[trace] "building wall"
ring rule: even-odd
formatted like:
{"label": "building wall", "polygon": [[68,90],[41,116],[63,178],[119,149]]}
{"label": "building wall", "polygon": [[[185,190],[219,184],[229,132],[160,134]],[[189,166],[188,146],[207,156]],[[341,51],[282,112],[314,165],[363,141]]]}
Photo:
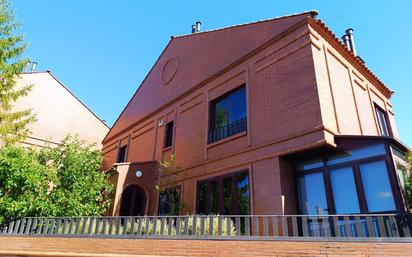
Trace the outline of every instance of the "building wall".
{"label": "building wall", "polygon": [[347,58],[347,52],[327,41],[326,37],[331,37],[327,34],[321,34],[313,28],[311,28],[311,34],[314,64],[316,69],[316,78],[319,92],[323,122],[325,126],[335,134],[350,135],[379,135],[379,129],[376,117],[374,103],[387,112],[394,137],[399,138],[395,122],[393,109],[389,97],[382,93],[379,89],[378,83],[369,79],[365,76],[360,68]]}
{"label": "building wall", "polygon": [[[148,120],[137,125],[116,138],[104,143],[105,164],[108,169],[115,161],[119,147],[128,144],[131,137],[127,161],[139,162],[154,160],[158,161],[167,160],[173,152],[176,156],[176,163],[182,167],[182,172],[174,176],[174,180],[181,182],[183,187],[182,197],[189,213],[195,212],[197,181],[212,177],[245,169],[249,170],[252,196],[251,205],[254,214],[278,214],[282,213],[281,200],[282,191],[286,195],[288,206],[295,204],[295,194],[291,190],[281,189],[280,163],[278,156],[316,145],[324,144],[326,136],[323,130],[310,43],[309,26],[299,26],[299,28],[255,55],[250,59],[235,66],[230,70],[160,112],[155,114]],[[247,95],[248,132],[240,134],[212,144],[207,144],[208,114],[210,101],[243,84],[246,83]],[[169,149],[163,149],[165,126],[157,126],[160,120],[165,124],[174,119],[175,130],[173,146]],[[292,170],[283,171],[282,177],[290,179]],[[296,209],[288,207],[287,213],[295,213]]]}
{"label": "building wall", "polygon": [[412,249],[412,244],[395,242],[390,243],[376,242],[334,242],[320,241],[316,242],[282,241],[277,241],[205,240],[176,240],[154,239],[121,239],[99,238],[70,238],[48,237],[3,237],[1,239],[3,244],[0,250],[0,255],[13,256],[123,256],[214,256],[218,257],[229,256],[236,256],[255,257],[259,256],[288,257],[292,256],[299,257],[311,257],[315,256],[324,257],[336,256],[371,257],[404,256],[409,256]]}
{"label": "building wall", "polygon": [[[328,45],[327,41],[306,23],[302,23],[265,47],[255,52],[246,59],[232,65],[220,75],[207,80],[188,94],[184,94],[174,102],[158,102],[158,105],[164,104],[164,108],[140,123],[131,123],[131,128],[115,137],[107,139],[104,143],[105,164],[108,168],[115,160],[119,146],[128,144],[128,138],[135,138],[135,142],[143,142],[129,145],[128,161],[166,161],[172,153],[176,155],[176,162],[182,169],[180,173],[172,175],[174,181],[182,184],[182,199],[187,207],[182,214],[196,212],[196,186],[198,181],[246,169],[250,173],[251,210],[252,214],[292,214],[298,213],[293,163],[281,156],[304,150],[326,146],[335,146],[334,135],[341,134],[377,135],[377,125],[372,107],[373,99],[391,114],[389,100],[358,71],[351,67],[345,57]],[[248,131],[207,145],[209,102],[245,83],[246,84]],[[174,120],[174,142],[171,148],[163,149],[165,126],[161,126],[159,122],[165,123]],[[282,195],[286,199],[282,208]],[[167,187],[163,179],[162,186]]]}
{"label": "building wall", "polygon": [[29,126],[31,133],[30,137],[23,143],[27,145],[43,146],[46,141],[53,143],[59,143],[67,134],[76,135],[85,140],[90,144],[96,144],[99,149],[101,146],[101,141],[110,129],[58,81],[54,77],[50,72],[35,72],[33,73],[23,73],[17,80],[17,87],[32,86],[32,89],[27,96],[19,98],[14,105],[14,110],[24,110],[31,109],[36,116],[37,121]]}

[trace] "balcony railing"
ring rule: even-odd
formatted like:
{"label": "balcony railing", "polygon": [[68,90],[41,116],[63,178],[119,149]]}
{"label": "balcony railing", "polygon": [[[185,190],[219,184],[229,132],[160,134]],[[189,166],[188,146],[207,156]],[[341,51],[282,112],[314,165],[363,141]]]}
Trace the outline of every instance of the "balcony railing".
{"label": "balcony railing", "polygon": [[337,240],[346,241],[357,240],[402,241],[412,242],[412,216],[405,214],[380,214],[378,215],[339,215],[317,216],[289,215],[280,216],[272,215],[258,216],[254,215],[242,216],[150,216],[128,217],[28,217],[12,220],[0,226],[0,236],[44,236],[67,237],[103,237],[126,238],[153,238],[198,239],[263,240]]}
{"label": "balcony railing", "polygon": [[247,130],[247,118],[244,118],[237,121],[230,123],[227,125],[209,131],[208,136],[208,143],[212,143],[223,139],[239,133],[243,132]]}

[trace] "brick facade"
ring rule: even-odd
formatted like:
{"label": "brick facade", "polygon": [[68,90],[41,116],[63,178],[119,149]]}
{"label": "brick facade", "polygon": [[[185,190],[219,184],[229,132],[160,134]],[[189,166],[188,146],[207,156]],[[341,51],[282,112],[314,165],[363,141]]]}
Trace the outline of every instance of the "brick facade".
{"label": "brick facade", "polygon": [[[173,152],[176,156],[176,161],[182,168],[182,173],[173,175],[173,179],[182,186],[182,200],[188,208],[184,212],[195,213],[197,181],[245,169],[250,172],[251,213],[256,214],[282,214],[281,196],[285,196],[285,214],[298,214],[293,163],[283,157],[300,151],[322,147],[336,148],[334,135],[378,135],[377,122],[373,106],[376,104],[387,110],[395,136],[397,135],[390,98],[391,92],[352,54],[340,43],[320,21],[315,19],[312,12],[276,19],[237,26],[219,30],[173,38],[164,51],[103,142],[104,166],[109,169],[115,163],[119,147],[128,145],[127,161],[136,163],[152,161],[160,162],[169,158]],[[247,131],[211,144],[207,143],[210,102],[242,84],[246,84],[247,110]],[[174,140],[171,148],[163,149],[165,123],[174,120]],[[144,189],[150,191],[154,184],[143,184]],[[165,70],[171,79],[164,83]],[[167,63],[176,63],[173,68]],[[129,170],[132,174],[135,168]]]}
{"label": "brick facade", "polygon": [[287,257],[311,257],[315,256],[324,257],[352,256],[355,257],[380,257],[397,256],[395,257],[411,256],[412,248],[412,244],[408,243],[351,242],[301,242],[279,241],[230,241],[196,240],[173,240],[127,239],[98,239],[76,238],[52,238],[30,237],[23,238],[3,237],[0,241],[0,255],[13,256],[194,256],[209,256],[224,257],[235,256],[256,257],[260,256]]}

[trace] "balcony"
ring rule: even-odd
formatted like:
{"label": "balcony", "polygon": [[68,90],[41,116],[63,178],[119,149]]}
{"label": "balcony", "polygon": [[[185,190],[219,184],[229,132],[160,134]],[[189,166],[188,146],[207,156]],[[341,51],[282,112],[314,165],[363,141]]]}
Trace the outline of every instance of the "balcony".
{"label": "balcony", "polygon": [[221,140],[234,135],[242,132],[247,131],[247,118],[244,118],[231,123],[227,125],[219,127],[215,129],[209,131],[208,136],[208,144]]}
{"label": "balcony", "polygon": [[212,215],[206,216],[152,216],[118,217],[29,217],[14,219],[0,226],[0,236],[61,237],[120,238],[147,238],[182,239],[208,239],[231,240],[284,240],[327,241],[367,241],[412,242],[412,214],[377,214],[375,215],[338,215],[316,216],[294,215],[251,215],[229,216]]}

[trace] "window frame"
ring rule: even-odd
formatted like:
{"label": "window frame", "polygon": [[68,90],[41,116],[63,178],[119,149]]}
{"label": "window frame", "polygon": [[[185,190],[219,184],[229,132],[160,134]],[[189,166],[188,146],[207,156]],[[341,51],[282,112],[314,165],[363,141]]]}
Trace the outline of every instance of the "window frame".
{"label": "window frame", "polygon": [[[174,133],[175,127],[174,120],[171,120],[165,124],[164,138],[163,147],[164,149],[168,149],[172,147],[174,142]],[[169,131],[169,127],[171,123],[171,131]],[[170,144],[168,144],[169,142],[169,134],[170,136]]]}
{"label": "window frame", "polygon": [[[182,186],[178,185],[179,186],[175,186],[167,188],[161,191],[165,192],[171,190],[177,190],[178,192],[178,198],[179,198],[178,202],[180,206],[182,203]],[[157,212],[159,216],[166,216],[171,214],[160,214],[160,209],[161,193],[163,193],[159,191],[158,198],[158,208]],[[180,213],[176,214],[179,215],[179,214]],[[172,216],[174,216],[173,214]]]}
{"label": "window frame", "polygon": [[[205,213],[201,214],[205,214],[209,213],[210,205],[210,197],[211,185],[215,180],[218,184],[218,206],[219,212],[224,212],[224,180],[228,178],[232,178],[232,189],[231,187],[232,195],[232,215],[237,215],[238,211],[238,192],[237,188],[238,176],[243,173],[247,173],[248,177],[249,195],[249,199],[248,203],[249,207],[249,213],[251,214],[252,210],[251,209],[251,175],[248,169],[241,170],[229,173],[196,181],[196,195],[195,199],[196,203],[196,213],[201,215],[200,210],[199,192],[200,184],[202,183],[206,183],[205,206]],[[225,215],[221,213],[220,215]]]}
{"label": "window frame", "polygon": [[[393,135],[391,126],[389,120],[388,113],[382,108],[378,105],[379,104],[374,103],[374,106],[377,123],[379,130],[379,135],[383,136],[392,137]],[[382,125],[380,121],[378,112],[382,113],[384,118],[386,127],[388,131],[388,135],[384,135],[382,131]]]}
{"label": "window frame", "polygon": [[[327,156],[325,155],[322,157],[324,165],[323,167],[316,168],[300,171],[295,170],[296,178],[298,182],[298,178],[307,174],[317,173],[321,172],[323,176],[326,195],[327,207],[329,214],[335,214],[336,210],[333,195],[332,182],[331,184],[330,172],[333,170],[342,168],[351,167],[353,171],[354,180],[358,197],[358,202],[360,210],[360,213],[394,213],[402,211],[401,205],[399,203],[398,195],[396,190],[396,186],[394,181],[393,172],[388,155],[388,146],[384,143],[386,153],[384,154],[378,155],[357,160],[353,160],[335,164],[329,166],[326,164]],[[376,162],[374,161],[384,161],[388,175],[389,182],[396,209],[389,211],[369,212],[359,166],[366,163]],[[297,207],[300,213],[302,213],[300,198],[300,191],[299,184],[297,184],[298,192],[298,200]]]}
{"label": "window frame", "polygon": [[[247,87],[246,83],[242,83],[241,85],[210,101],[209,104],[208,130],[208,135],[212,132],[218,129],[219,129],[216,125],[215,118],[216,120],[216,105],[220,102],[226,98],[228,98],[237,91],[242,89],[245,90],[245,117],[241,119],[234,121],[230,122],[230,120],[228,120],[228,124],[224,126],[229,126],[233,124],[234,123],[242,121],[244,119],[246,124],[245,125],[245,129],[239,132],[231,134],[229,132],[229,135],[225,137],[215,140],[209,140],[209,136],[208,138],[208,142],[207,143],[209,144],[223,140],[226,138],[239,134],[248,130],[247,125],[248,114],[247,109],[248,102],[247,101]],[[230,119],[230,106],[229,108],[229,112],[228,115]]]}
{"label": "window frame", "polygon": [[[120,146],[118,149],[117,157],[117,161],[115,162],[119,163],[122,163],[127,162],[127,155],[128,149],[128,145],[126,144],[127,145]],[[122,159],[121,161],[121,157],[123,155]],[[124,148],[124,152],[123,150]]]}

